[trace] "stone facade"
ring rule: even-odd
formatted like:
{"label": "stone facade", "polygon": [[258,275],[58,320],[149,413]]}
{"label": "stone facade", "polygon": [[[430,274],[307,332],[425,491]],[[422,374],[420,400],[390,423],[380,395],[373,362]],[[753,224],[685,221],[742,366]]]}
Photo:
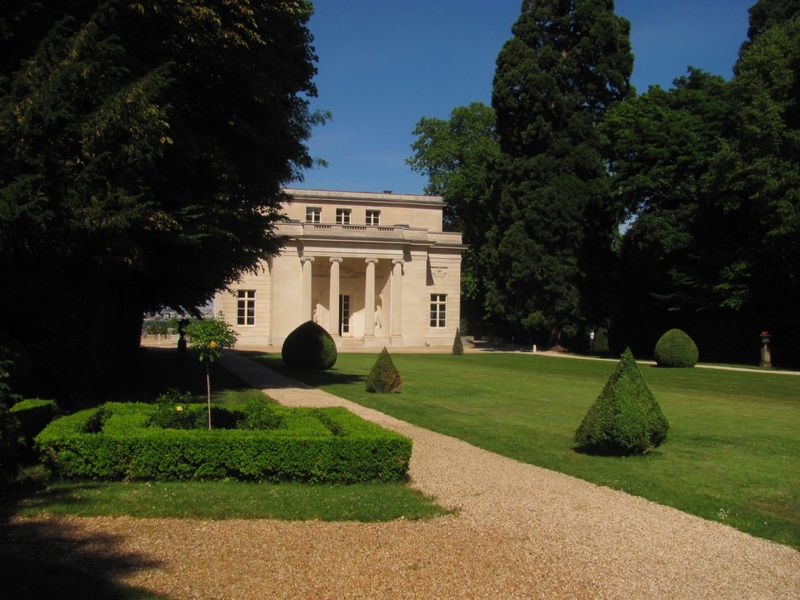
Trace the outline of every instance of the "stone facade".
{"label": "stone facade", "polygon": [[246,275],[227,292],[218,294],[214,301],[215,314],[221,311],[239,334],[238,346],[280,346],[289,333],[303,322],[313,319],[331,333],[339,346],[420,346],[452,345],[460,319],[460,291],[462,242],[460,233],[442,232],[444,202],[441,197],[397,194],[286,189],[294,200],[283,208],[288,220],[278,225],[277,234],[287,238],[281,253],[262,265],[258,273]]}

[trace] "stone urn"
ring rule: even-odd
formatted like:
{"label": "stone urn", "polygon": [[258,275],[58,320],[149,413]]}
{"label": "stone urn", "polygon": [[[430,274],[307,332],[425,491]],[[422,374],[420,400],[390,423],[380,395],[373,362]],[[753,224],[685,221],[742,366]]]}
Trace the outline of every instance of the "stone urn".
{"label": "stone urn", "polygon": [[762,346],[760,352],[761,352],[760,363],[760,367],[765,368],[772,368],[771,359],[771,355],[769,345],[770,339],[770,335],[768,331],[763,331],[760,335]]}

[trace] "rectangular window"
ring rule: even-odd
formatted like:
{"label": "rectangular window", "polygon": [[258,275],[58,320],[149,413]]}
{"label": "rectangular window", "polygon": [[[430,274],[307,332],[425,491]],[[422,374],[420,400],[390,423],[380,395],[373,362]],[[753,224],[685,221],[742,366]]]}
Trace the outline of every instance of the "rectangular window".
{"label": "rectangular window", "polygon": [[430,311],[430,327],[435,328],[444,328],[446,325],[446,294],[431,294]]}
{"label": "rectangular window", "polygon": [[336,208],[336,224],[343,225],[349,225],[351,221],[351,209]]}
{"label": "rectangular window", "polygon": [[306,223],[321,223],[321,208],[317,207],[306,207]]}
{"label": "rectangular window", "polygon": [[253,325],[255,324],[255,302],[256,294],[255,290],[239,290],[237,293],[237,324],[242,326]]}
{"label": "rectangular window", "polygon": [[380,226],[380,210],[366,210],[366,225],[370,226]]}

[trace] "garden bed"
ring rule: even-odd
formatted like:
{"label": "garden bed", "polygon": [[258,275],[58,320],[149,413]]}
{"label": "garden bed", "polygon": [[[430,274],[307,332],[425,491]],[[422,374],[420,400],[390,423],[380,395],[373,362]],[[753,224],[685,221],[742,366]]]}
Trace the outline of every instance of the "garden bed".
{"label": "garden bed", "polygon": [[[108,403],[96,408],[82,411],[56,420],[36,437],[36,446],[43,460],[56,475],[65,478],[113,480],[175,480],[231,478],[250,481],[297,481],[315,483],[352,483],[368,481],[400,481],[406,479],[411,452],[411,440],[360,418],[342,408],[309,409],[270,407],[272,418],[266,419],[268,429],[241,429],[251,423],[246,406],[213,407],[212,421],[224,423],[227,428],[203,429],[182,429],[158,426],[160,406],[140,403]],[[175,408],[188,416],[204,414],[205,404],[187,404]]]}

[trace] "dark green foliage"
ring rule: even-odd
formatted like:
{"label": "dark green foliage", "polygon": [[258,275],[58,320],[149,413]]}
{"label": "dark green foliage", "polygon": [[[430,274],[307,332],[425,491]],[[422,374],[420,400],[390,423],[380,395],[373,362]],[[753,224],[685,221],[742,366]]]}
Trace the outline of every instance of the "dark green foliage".
{"label": "dark green foliage", "polygon": [[728,94],[729,84],[721,77],[690,68],[688,75],[677,79],[669,91],[656,87],[609,110],[601,127],[605,152],[613,166],[613,187],[629,218],[635,218],[625,232],[620,249],[620,261],[612,319],[618,352],[630,345],[637,353],[651,353],[653,341],[669,326],[690,326],[686,321],[700,312],[707,323],[715,322],[708,313],[723,306],[733,306],[740,302],[742,290],[723,279],[736,271],[728,269],[730,259],[740,253],[748,225],[722,206],[711,187],[713,180],[708,176],[715,154],[724,143],[724,136],[732,109]]}
{"label": "dark green foliage", "polygon": [[37,385],[71,391],[78,385],[93,392],[116,379],[131,363],[139,342],[142,314],[168,306],[192,309],[281,248],[274,230],[285,195],[280,190],[313,164],[304,141],[325,117],[310,110],[316,61],[307,24],[314,7],[308,1],[239,3],[204,0],[188,2],[40,1],[2,3],[0,14],[0,144],[6,151],[0,153],[0,279],[5,287],[0,302],[0,329],[19,339],[31,353],[38,374]]}
{"label": "dark green foliage", "polygon": [[12,406],[9,413],[16,418],[19,424],[17,432],[17,436],[26,449],[31,449],[34,437],[40,433],[53,419],[57,415],[58,407],[55,401],[42,399],[27,399],[19,402]]}
{"label": "dark green foliage", "polygon": [[413,144],[414,156],[406,161],[413,170],[426,176],[428,180],[424,193],[443,196],[445,202],[444,219],[445,231],[461,231],[463,242],[469,247],[463,252],[462,269],[462,296],[461,317],[477,327],[483,318],[483,308],[485,269],[480,260],[480,249],[484,242],[484,236],[491,223],[487,217],[490,195],[487,177],[491,166],[499,155],[499,144],[495,124],[495,113],[491,107],[479,102],[474,102],[467,106],[460,106],[453,109],[448,120],[424,117],[418,122],[413,132],[417,139]]}
{"label": "dark green foliage", "polygon": [[595,338],[593,352],[600,354],[609,352],[608,337],[608,333],[606,328],[601,327],[597,329]]}
{"label": "dark green foliage", "polygon": [[381,352],[366,379],[366,391],[371,392],[390,393],[399,391],[402,385],[402,378],[395,366],[386,348],[384,348]]}
{"label": "dark green foliage", "polygon": [[193,429],[197,428],[197,417],[194,412],[188,410],[188,406],[193,400],[192,392],[182,392],[174,388],[171,388],[156,399],[156,410],[152,418],[152,426],[163,428],[186,429]]}
{"label": "dark green foliage", "polygon": [[481,256],[491,274],[485,302],[491,319],[508,324],[513,330],[530,333],[537,344],[568,346],[584,331],[585,320],[600,320],[600,295],[607,282],[602,279],[612,258],[612,243],[618,224],[618,211],[608,185],[608,165],[599,152],[600,140],[597,127],[608,107],[628,97],[633,60],[629,39],[630,23],[614,14],[613,2],[542,0],[525,0],[521,15],[512,28],[514,37],[505,44],[498,57],[492,96],[501,150],[490,177],[493,195],[489,217],[492,221]]}
{"label": "dark green foliage", "polygon": [[[199,405],[193,402],[192,393],[170,389],[158,397],[155,411],[152,415],[150,426],[165,429],[179,429],[183,430],[208,429],[208,412],[199,410]],[[211,423],[213,429],[238,429],[257,430],[276,429],[280,427],[282,418],[266,400],[252,400],[242,409],[230,409],[214,406],[210,407]]]}
{"label": "dark green foliage", "polygon": [[281,352],[283,361],[288,367],[298,369],[305,369],[326,370],[332,368],[337,360],[338,354],[334,340],[326,330],[316,323],[309,320],[298,327],[289,334],[285,340]]}
{"label": "dark green foliage", "polygon": [[452,350],[452,355],[463,355],[464,353],[463,342],[461,338],[460,328],[457,328],[453,345]]}
{"label": "dark green foliage", "polygon": [[32,377],[32,363],[30,355],[20,342],[10,336],[0,332],[0,359],[6,366],[2,367],[6,372],[5,382],[9,389],[15,394],[25,394]]}
{"label": "dark green foliage", "polygon": [[[153,405],[108,403],[99,408],[80,412],[54,421],[36,439],[36,445],[45,461],[61,477],[116,480],[135,479],[215,479],[229,477],[244,480],[294,481],[337,483],[351,483],[375,480],[400,481],[406,478],[411,451],[411,440],[366,421],[341,408],[315,409],[293,409],[277,406],[271,408],[279,418],[278,428],[267,430],[240,429],[190,430],[163,429],[150,426],[156,409]],[[246,407],[215,407],[221,412],[235,413],[230,419],[247,424]],[[204,415],[205,404],[186,405],[185,410]]]}
{"label": "dark green foliage", "polygon": [[601,394],[590,408],[575,434],[575,441],[579,449],[592,453],[620,455],[639,454],[644,453],[660,445],[666,437],[669,425],[640,371],[629,349],[624,352],[618,365],[606,384]]}
{"label": "dark green foliage", "polygon": [[[796,0],[760,0],[749,8],[749,27],[747,35],[751,42],[770,28],[787,23],[800,14],[800,1]],[[749,48],[749,43],[744,43],[743,49]]]}
{"label": "dark green foliage", "polygon": [[19,457],[18,430],[19,422],[10,412],[6,404],[0,401],[0,484],[9,479],[13,478],[17,471]]}
{"label": "dark green foliage", "polygon": [[655,346],[654,354],[656,362],[659,367],[676,368],[685,368],[694,367],[698,361],[699,355],[698,349],[695,343],[690,336],[680,329],[671,329],[661,336]]}
{"label": "dark green foliage", "polygon": [[614,315],[613,345],[620,350],[629,344],[637,352],[651,352],[653,342],[666,328],[677,327],[692,332],[707,361],[753,362],[757,358],[758,332],[766,329],[776,334],[773,354],[790,367],[800,363],[800,278],[800,218],[800,95],[797,90],[800,79],[800,2],[796,0],[760,0],[751,7],[748,40],[742,45],[731,81],[692,68],[667,91],[655,88],[608,111],[601,131],[616,193],[630,216],[636,216],[623,238]]}
{"label": "dark green foliage", "polygon": [[280,413],[274,409],[274,406],[270,404],[265,400],[253,400],[248,403],[245,408],[245,418],[238,424],[238,428],[250,430],[267,430],[280,428],[282,424],[282,417]]}

